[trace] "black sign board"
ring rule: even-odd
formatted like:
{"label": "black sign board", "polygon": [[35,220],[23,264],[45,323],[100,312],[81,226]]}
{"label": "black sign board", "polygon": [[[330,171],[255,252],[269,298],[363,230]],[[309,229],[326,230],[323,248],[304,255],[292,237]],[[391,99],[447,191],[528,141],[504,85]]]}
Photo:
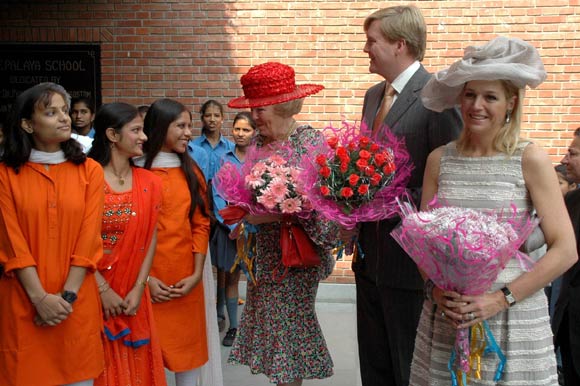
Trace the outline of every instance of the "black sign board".
{"label": "black sign board", "polygon": [[15,97],[28,88],[42,82],[53,82],[62,85],[73,98],[82,96],[92,98],[98,107],[101,103],[100,45],[91,44],[20,44],[0,43],[0,115],[5,116],[10,109]]}

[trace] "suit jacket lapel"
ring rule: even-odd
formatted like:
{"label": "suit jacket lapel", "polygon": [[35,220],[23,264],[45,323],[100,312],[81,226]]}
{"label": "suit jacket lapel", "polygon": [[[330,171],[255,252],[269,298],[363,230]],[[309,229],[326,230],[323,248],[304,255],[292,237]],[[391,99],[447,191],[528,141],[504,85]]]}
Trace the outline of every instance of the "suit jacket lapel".
{"label": "suit jacket lapel", "polygon": [[422,65],[421,66],[410,79],[407,84],[397,98],[388,113],[385,121],[389,128],[393,128],[406,111],[415,103],[422,103],[418,100],[420,97],[420,92],[425,83],[426,83],[425,78],[431,75],[426,71]]}

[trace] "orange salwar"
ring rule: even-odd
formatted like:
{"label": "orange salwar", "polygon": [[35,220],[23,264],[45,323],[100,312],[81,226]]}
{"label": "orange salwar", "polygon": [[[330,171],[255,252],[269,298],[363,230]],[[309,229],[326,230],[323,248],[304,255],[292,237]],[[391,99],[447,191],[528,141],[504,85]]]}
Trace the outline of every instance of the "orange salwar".
{"label": "orange salwar", "polygon": [[[104,356],[100,333],[102,325],[102,320],[99,296],[93,272],[102,253],[100,234],[103,199],[103,169],[94,161],[89,159],[79,166],[69,162],[49,166],[47,170],[43,165],[29,162],[22,166],[19,174],[0,162],[0,263],[4,265],[6,273],[0,281],[0,386],[49,386],[66,384],[96,378],[104,368]],[[72,265],[87,268],[87,273],[74,304],[73,311],[66,320],[56,326],[37,327],[33,322],[36,312],[26,293],[13,271],[22,268],[35,266],[44,289],[53,294],[61,291]]]}
{"label": "orange salwar", "polygon": [[[203,215],[198,206],[191,221],[188,216],[191,203],[186,177],[181,168],[152,168],[153,172],[162,178],[163,183],[162,204],[158,220],[158,241],[151,276],[158,278],[167,285],[172,285],[194,273],[195,261],[194,253],[206,254],[209,237],[209,218]],[[202,281],[186,296],[163,303],[154,303],[153,308],[156,325],[161,344],[165,366],[172,371],[179,372],[191,370],[201,366],[208,361],[208,352],[206,332],[204,292]],[[195,171],[200,184],[200,195],[205,198],[207,193],[203,175],[196,167]]]}
{"label": "orange salwar", "polygon": [[[132,191],[118,193],[105,186],[105,202],[102,231],[106,240],[105,249],[111,249],[111,253],[105,254],[98,264],[98,269],[115,293],[124,298],[134,287],[142,265],[149,249],[156,225],[161,198],[161,180],[151,172],[140,168],[133,168]],[[95,381],[94,386],[125,386],[130,385],[153,386],[166,386],[166,381],[160,345],[156,335],[149,291],[146,287],[140,305],[135,315],[129,316],[121,315],[105,320],[105,332],[103,336],[106,364],[105,370]],[[112,242],[108,236],[116,234],[120,235],[118,241]],[[121,206],[131,210],[121,211]],[[124,216],[128,221],[118,221]]]}

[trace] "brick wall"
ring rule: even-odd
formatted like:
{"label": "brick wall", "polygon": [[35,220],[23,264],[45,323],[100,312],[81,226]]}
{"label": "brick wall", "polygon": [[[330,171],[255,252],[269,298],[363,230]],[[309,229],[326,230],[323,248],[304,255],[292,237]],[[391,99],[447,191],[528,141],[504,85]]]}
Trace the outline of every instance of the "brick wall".
{"label": "brick wall", "polygon": [[[422,9],[428,24],[428,46],[424,64],[431,72],[440,69],[460,57],[466,44],[484,42],[499,34],[515,36],[529,41],[539,49],[549,75],[547,81],[537,89],[528,92],[523,125],[525,134],[545,146],[555,162],[559,160],[569,142],[572,130],[580,125],[580,33],[580,0],[417,1],[399,2],[306,0],[302,1],[252,0],[231,1],[225,0],[154,0],[144,1],[122,0],[55,0],[49,1],[3,2],[0,6],[0,42],[51,42],[100,43],[102,51],[102,93],[104,102],[122,100],[137,104],[150,103],[160,97],[175,97],[196,111],[205,99],[214,98],[224,102],[240,94],[239,77],[251,66],[273,59],[294,66],[299,82],[323,83],[327,88],[318,95],[307,99],[300,118],[321,127],[332,121],[336,124],[343,117],[351,121],[359,118],[365,89],[380,79],[368,73],[368,60],[362,49],[365,39],[361,24],[367,15],[382,6],[413,3]],[[348,262],[339,262],[331,281],[351,282],[352,278]],[[232,114],[228,113],[227,128]]]}

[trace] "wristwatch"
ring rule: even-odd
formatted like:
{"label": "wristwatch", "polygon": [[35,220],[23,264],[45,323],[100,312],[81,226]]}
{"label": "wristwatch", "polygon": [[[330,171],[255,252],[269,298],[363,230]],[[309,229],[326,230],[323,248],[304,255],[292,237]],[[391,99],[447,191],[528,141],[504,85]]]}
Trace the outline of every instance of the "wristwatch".
{"label": "wristwatch", "polygon": [[505,299],[509,306],[510,307],[516,304],[516,300],[514,296],[507,286],[500,289],[503,292]]}
{"label": "wristwatch", "polygon": [[77,294],[74,292],[65,290],[65,291],[62,292],[61,297],[70,304],[73,304],[77,299]]}

